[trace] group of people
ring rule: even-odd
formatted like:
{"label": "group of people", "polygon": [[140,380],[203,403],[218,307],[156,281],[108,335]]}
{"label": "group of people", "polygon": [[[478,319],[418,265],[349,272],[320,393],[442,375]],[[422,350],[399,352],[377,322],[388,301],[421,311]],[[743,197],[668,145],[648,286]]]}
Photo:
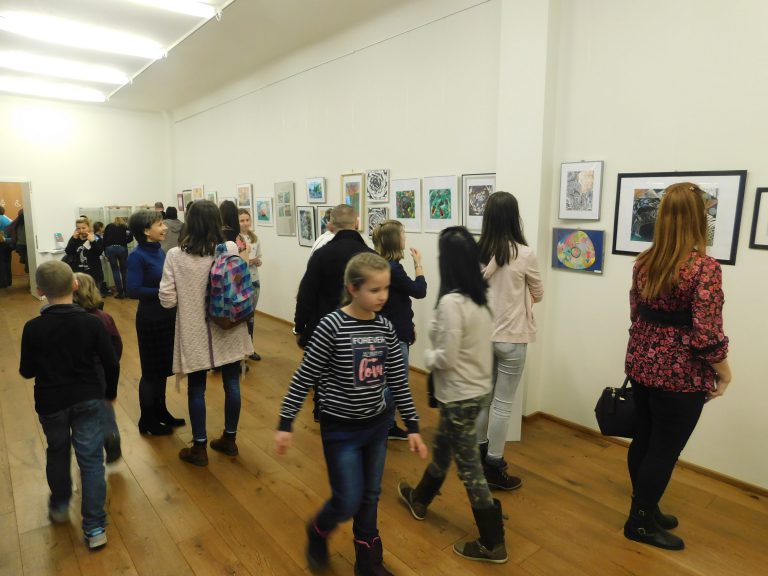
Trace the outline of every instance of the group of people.
{"label": "group of people", "polygon": [[9,288],[12,284],[12,269],[11,265],[13,252],[17,253],[19,257],[19,262],[24,265],[25,272],[29,272],[27,257],[27,244],[25,226],[25,219],[23,209],[19,209],[17,217],[13,220],[5,214],[5,207],[0,204],[0,288]]}
{"label": "group of people", "polygon": [[[321,570],[328,564],[328,539],[340,522],[353,518],[356,575],[386,575],[377,512],[388,440],[406,440],[412,453],[428,457],[408,381],[409,348],[416,340],[411,299],[426,297],[427,287],[420,250],[410,248],[415,277],[405,272],[406,235],[401,223],[389,219],[373,230],[373,251],[358,232],[358,217],[350,205],[338,205],[330,213],[330,241],[312,253],[298,289],[294,333],[304,355],[283,399],[273,445],[280,456],[291,447],[293,422],[312,389],[332,495],[306,525],[306,556],[311,570]],[[454,552],[472,561],[507,562],[501,501],[490,490],[512,491],[522,487],[522,479],[509,474],[504,451],[513,402],[524,367],[527,345],[537,337],[533,309],[544,293],[536,255],[524,236],[517,199],[507,192],[495,192],[487,202],[479,242],[462,226],[443,229],[438,240],[439,290],[427,337],[425,360],[440,418],[430,460],[418,483],[399,482],[397,493],[415,520],[423,520],[455,460],[480,534],[478,539],[454,545]],[[719,263],[706,254],[706,217],[702,191],[692,183],[669,186],[660,207],[653,244],[635,263],[630,294],[630,336],[625,365],[635,391],[638,429],[627,453],[633,500],[623,532],[627,538],[664,549],[682,549],[684,541],[670,532],[679,521],[658,507],[679,455],[698,421],[705,402],[723,394],[731,379],[722,316],[723,293]],[[171,415],[165,404],[165,381],[170,374],[186,375],[193,443],[178,454],[186,463],[208,465],[205,397],[208,371],[220,369],[225,392],[225,427],[220,437],[210,442],[211,449],[237,456],[236,435],[240,410],[241,360],[253,356],[252,327],[241,324],[227,331],[205,318],[210,268],[218,245],[247,259],[256,286],[261,256],[257,238],[249,234],[250,213],[200,200],[190,207],[177,246],[164,253],[161,246],[168,230],[160,215],[147,211],[132,215],[128,229],[140,245],[128,256],[127,294],[140,299],[136,322],[142,371],[140,432],[161,435],[186,422]],[[87,284],[58,262],[46,262],[37,271],[38,285],[50,304],[24,327],[21,374],[36,378],[36,405],[47,436],[51,520],[61,521],[72,491],[68,470],[64,473],[62,439],[53,437],[54,426],[66,426],[77,452],[89,443],[73,439],[100,429],[100,442],[92,441],[91,461],[77,453],[83,480],[83,526],[89,545],[104,545],[101,451],[115,430],[108,403],[116,395],[117,343],[108,318],[98,312],[98,293],[79,307],[72,304],[72,290]],[[63,326],[75,320],[89,336],[77,346],[82,379],[53,369],[72,348],[61,344]],[[81,394],[63,394],[75,379]],[[395,424],[395,408],[399,411],[405,430]],[[104,422],[99,428],[89,421],[90,416]],[[103,346],[111,335],[115,346]]]}

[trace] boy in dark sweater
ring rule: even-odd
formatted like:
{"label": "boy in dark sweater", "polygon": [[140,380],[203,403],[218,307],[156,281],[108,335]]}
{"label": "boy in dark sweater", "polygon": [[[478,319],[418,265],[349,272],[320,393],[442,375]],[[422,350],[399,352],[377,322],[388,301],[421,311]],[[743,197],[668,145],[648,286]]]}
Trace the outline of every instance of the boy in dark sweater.
{"label": "boy in dark sweater", "polygon": [[[53,523],[69,522],[69,502],[72,492],[70,469],[70,446],[74,447],[82,482],[82,515],[85,540],[90,550],[106,545],[106,514],[104,508],[106,492],[100,406],[104,398],[115,400],[119,375],[119,364],[108,335],[101,321],[73,303],[73,292],[77,287],[71,268],[59,261],[47,261],[37,268],[36,277],[39,295],[47,297],[49,303],[41,309],[41,315],[27,322],[22,333],[20,372],[24,378],[35,378],[34,394],[36,410],[47,440],[47,455],[46,474],[50,489],[49,515]],[[105,371],[106,393],[102,388],[94,364],[98,356]]]}

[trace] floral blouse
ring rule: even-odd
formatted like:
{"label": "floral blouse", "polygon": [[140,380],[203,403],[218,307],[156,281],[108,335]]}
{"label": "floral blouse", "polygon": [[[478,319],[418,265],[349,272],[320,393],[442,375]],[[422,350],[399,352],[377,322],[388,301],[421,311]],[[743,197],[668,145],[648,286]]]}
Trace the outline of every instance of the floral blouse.
{"label": "floral blouse", "polygon": [[[722,309],[724,298],[722,287],[722,272],[719,264],[715,259],[692,252],[690,259],[681,269],[679,283],[669,294],[652,299],[644,299],[640,293],[647,280],[647,273],[635,264],[630,295],[630,316],[632,321],[625,365],[626,374],[632,379],[646,386],[675,392],[694,392],[712,389],[715,381],[715,370],[709,365],[724,360],[728,353],[728,339],[723,332]],[[680,326],[655,323],[642,318],[639,309],[640,305],[658,312],[690,311],[693,324]]]}

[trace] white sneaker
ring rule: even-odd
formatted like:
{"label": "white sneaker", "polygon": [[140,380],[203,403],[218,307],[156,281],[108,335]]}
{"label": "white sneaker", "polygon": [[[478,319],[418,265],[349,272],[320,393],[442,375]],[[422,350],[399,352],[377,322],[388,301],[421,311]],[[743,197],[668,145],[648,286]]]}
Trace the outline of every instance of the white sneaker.
{"label": "white sneaker", "polygon": [[107,538],[106,533],[104,528],[97,528],[85,533],[84,538],[87,545],[90,550],[101,548],[107,544]]}

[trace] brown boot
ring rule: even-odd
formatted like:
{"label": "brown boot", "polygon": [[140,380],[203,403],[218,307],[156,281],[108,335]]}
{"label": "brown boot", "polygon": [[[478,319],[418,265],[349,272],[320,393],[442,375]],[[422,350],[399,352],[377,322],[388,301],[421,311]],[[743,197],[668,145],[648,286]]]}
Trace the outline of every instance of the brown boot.
{"label": "brown boot", "polygon": [[237,456],[239,453],[236,443],[236,434],[230,434],[225,431],[220,438],[211,441],[210,445],[212,449],[230,456]]}
{"label": "brown boot", "polygon": [[183,448],[179,453],[179,457],[181,460],[194,465],[203,467],[208,465],[208,458],[206,444],[205,442],[193,442],[192,447]]}

